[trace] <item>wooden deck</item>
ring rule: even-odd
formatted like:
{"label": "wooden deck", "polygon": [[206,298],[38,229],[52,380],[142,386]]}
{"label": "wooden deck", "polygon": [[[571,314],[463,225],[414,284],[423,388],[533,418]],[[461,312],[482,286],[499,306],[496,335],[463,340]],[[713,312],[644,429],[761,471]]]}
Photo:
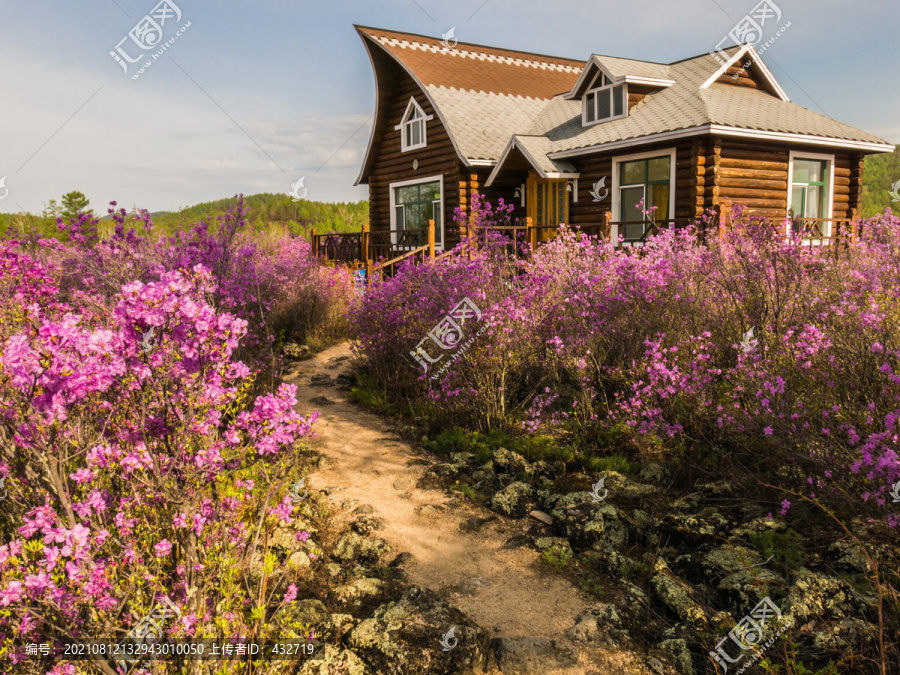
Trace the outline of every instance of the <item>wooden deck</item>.
{"label": "wooden deck", "polygon": [[[395,230],[371,232],[366,224],[360,232],[320,234],[313,230],[311,234],[312,253],[328,262],[347,265],[354,269],[365,269],[367,279],[373,274],[392,275],[398,264],[406,260],[438,262],[449,259],[455,255],[465,255],[469,249],[458,246],[441,252],[435,245],[435,222],[430,220],[427,228],[414,230]],[[860,235],[859,219],[833,218],[826,219],[796,218],[784,218],[783,223],[785,237],[800,235],[802,244],[811,247],[830,246],[836,255]],[[608,239],[615,233],[621,234],[616,245],[622,248],[639,248],[645,245],[648,238],[665,229],[683,228],[697,219],[679,218],[656,222],[646,221],[623,222],[611,220],[611,214],[607,211],[600,223],[571,226],[572,231]],[[540,245],[553,240],[559,234],[559,226],[533,226],[530,218],[515,220],[508,226],[476,227],[472,225],[463,228],[464,237],[495,232],[505,235],[508,241],[507,250],[511,257],[523,258]],[[735,228],[735,224],[730,222],[730,209],[723,206],[717,219],[714,236],[723,237]],[[621,233],[634,229],[639,224],[643,233],[639,238],[623,239]],[[476,247],[480,237],[475,236],[470,246]]]}

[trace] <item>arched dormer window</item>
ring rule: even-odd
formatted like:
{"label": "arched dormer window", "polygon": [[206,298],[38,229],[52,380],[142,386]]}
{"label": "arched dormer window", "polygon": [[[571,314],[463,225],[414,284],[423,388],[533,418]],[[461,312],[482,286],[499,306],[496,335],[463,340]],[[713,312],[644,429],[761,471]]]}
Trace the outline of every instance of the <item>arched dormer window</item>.
{"label": "arched dormer window", "polygon": [[401,131],[401,151],[404,152],[425,147],[427,144],[426,133],[426,122],[432,119],[433,115],[425,115],[423,110],[416,101],[415,98],[411,98],[399,125],[394,128]]}
{"label": "arched dormer window", "polygon": [[601,71],[594,79],[590,87],[583,98],[583,127],[598,123],[627,116],[627,84],[615,84]]}

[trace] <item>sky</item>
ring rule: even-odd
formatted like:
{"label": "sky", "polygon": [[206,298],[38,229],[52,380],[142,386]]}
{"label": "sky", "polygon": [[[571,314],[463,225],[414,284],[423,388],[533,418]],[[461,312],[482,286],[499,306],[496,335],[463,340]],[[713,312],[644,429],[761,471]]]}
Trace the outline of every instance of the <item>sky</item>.
{"label": "sky", "polygon": [[[73,190],[83,191],[100,214],[110,201],[155,211],[170,210],[239,194],[286,193],[303,176],[308,200],[355,201],[368,198],[367,186],[354,186],[369,138],[375,103],[374,80],[369,59],[353,24],[440,36],[454,29],[457,40],[584,60],[594,53],[667,63],[713,50],[756,7],[755,0],[557,0],[548,3],[529,0],[357,0],[303,1],[168,0],[178,9],[161,8],[163,41],[171,43],[148,69],[137,70],[160,46],[151,49],[126,72],[109,52],[135,58],[142,52],[128,34],[159,6],[157,0],[0,0],[0,212],[40,212],[49,201]],[[896,0],[849,3],[842,0],[768,0],[783,16],[764,28],[764,40],[790,21],[790,25],[762,57],[794,102],[900,144],[900,46],[895,37],[900,8]]]}

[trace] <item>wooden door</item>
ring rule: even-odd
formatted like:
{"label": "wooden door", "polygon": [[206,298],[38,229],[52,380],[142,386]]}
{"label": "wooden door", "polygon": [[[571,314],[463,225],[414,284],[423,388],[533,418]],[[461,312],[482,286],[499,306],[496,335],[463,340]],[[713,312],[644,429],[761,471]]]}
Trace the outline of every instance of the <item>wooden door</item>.
{"label": "wooden door", "polygon": [[536,228],[538,241],[548,241],[556,236],[558,226],[562,223],[568,223],[569,215],[569,201],[567,189],[568,181],[564,179],[542,179],[535,172],[531,172],[527,182],[527,212],[532,221],[532,225]]}

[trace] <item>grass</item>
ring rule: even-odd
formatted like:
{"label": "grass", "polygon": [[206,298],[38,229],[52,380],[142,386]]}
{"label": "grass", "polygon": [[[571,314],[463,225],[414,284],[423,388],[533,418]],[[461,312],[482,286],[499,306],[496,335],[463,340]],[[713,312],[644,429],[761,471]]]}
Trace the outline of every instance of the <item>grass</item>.
{"label": "grass", "polygon": [[573,556],[572,552],[568,548],[549,547],[541,550],[543,561],[548,567],[557,571],[563,570],[567,567]]}

